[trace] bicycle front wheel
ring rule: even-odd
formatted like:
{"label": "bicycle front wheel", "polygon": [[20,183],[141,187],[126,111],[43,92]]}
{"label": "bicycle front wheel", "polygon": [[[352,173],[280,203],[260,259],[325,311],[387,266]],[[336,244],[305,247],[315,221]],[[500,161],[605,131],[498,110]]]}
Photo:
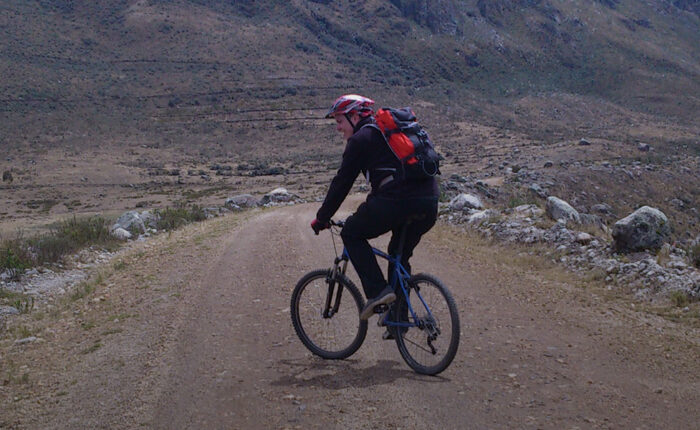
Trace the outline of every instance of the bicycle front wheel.
{"label": "bicycle front wheel", "polygon": [[443,371],[450,365],[456,354],[459,345],[460,329],[459,318],[456,304],[449,290],[435,277],[425,274],[416,274],[409,279],[411,305],[416,315],[417,319],[412,316],[407,310],[407,304],[404,297],[399,297],[397,315],[408,315],[409,322],[416,323],[416,327],[411,327],[401,335],[395,336],[398,348],[400,353],[408,365],[417,372],[422,374],[435,375]]}
{"label": "bicycle front wheel", "polygon": [[359,314],[364,305],[364,300],[360,292],[353,282],[343,275],[337,275],[335,279],[330,279],[331,270],[316,270],[305,275],[297,284],[292,294],[290,310],[293,326],[302,343],[313,353],[325,359],[343,359],[350,356],[359,349],[365,338],[367,330],[367,321],[360,321]]}

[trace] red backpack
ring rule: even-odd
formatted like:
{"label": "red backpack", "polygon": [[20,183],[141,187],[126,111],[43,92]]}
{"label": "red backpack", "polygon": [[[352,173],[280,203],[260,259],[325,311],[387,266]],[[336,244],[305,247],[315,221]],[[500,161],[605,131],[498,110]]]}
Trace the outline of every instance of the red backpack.
{"label": "red backpack", "polygon": [[416,117],[410,107],[400,109],[388,108],[381,108],[375,114],[376,125],[371,125],[381,131],[388,145],[401,163],[402,170],[398,175],[397,179],[413,179],[428,178],[440,174],[439,163],[442,158],[436,151],[434,146],[427,133],[417,121]]}

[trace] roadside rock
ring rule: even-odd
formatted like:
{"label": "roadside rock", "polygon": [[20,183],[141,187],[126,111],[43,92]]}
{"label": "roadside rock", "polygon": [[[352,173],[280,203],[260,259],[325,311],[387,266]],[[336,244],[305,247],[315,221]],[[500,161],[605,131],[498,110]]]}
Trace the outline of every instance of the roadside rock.
{"label": "roadside rock", "polygon": [[252,208],[258,206],[258,200],[253,195],[249,194],[240,194],[226,199],[224,206],[225,207],[232,210],[241,210],[247,208]]}
{"label": "roadside rock", "polygon": [[128,231],[120,227],[117,228],[111,231],[111,235],[120,240],[125,241],[131,238],[132,234]]}
{"label": "roadside rock", "polygon": [[120,228],[129,231],[133,231],[141,233],[146,233],[146,226],[138,211],[128,211],[120,216],[110,230],[114,231]]}
{"label": "roadside rock", "polygon": [[591,211],[597,213],[604,215],[608,215],[612,214],[612,208],[608,205],[604,203],[599,203],[601,204],[595,204],[591,207]]}
{"label": "roadside rock", "polygon": [[288,192],[285,188],[280,187],[263,196],[259,203],[261,205],[268,206],[272,206],[277,205],[283,203],[287,203],[300,201],[299,197],[293,194]]}
{"label": "roadside rock", "polygon": [[155,214],[148,210],[144,211],[142,211],[139,215],[139,216],[143,223],[146,228],[152,229],[156,229],[159,217]]}
{"label": "roadside rock", "polygon": [[11,306],[0,306],[0,317],[6,316],[9,315],[16,315],[20,313],[19,310]]}
{"label": "roadside rock", "polygon": [[661,247],[670,234],[670,227],[668,219],[664,213],[657,209],[647,206],[643,206],[628,216],[618,221],[614,224],[612,234],[614,242],[614,246],[617,251],[624,252],[640,251],[650,249],[657,249]]}
{"label": "roadside rock", "polygon": [[[691,300],[700,299],[700,271],[694,266],[692,256],[685,250],[666,243],[662,252],[649,251],[646,247],[621,259],[616,253],[615,243],[608,238],[609,230],[596,215],[579,214],[579,219],[598,226],[600,233],[577,231],[566,225],[566,215],[558,215],[559,221],[553,224],[545,218],[554,218],[559,214],[553,210],[558,199],[550,198],[548,212],[534,205],[524,205],[509,209],[467,210],[457,209],[447,204],[441,204],[440,217],[453,224],[461,224],[478,231],[485,236],[507,243],[542,244],[540,250],[568,269],[583,276],[599,277],[607,283],[609,289],[616,287],[630,289],[638,300],[653,301],[679,291],[687,295]],[[658,225],[647,219],[648,228],[644,231],[656,233],[663,239],[670,229],[668,221],[659,210],[648,208],[637,214],[646,220],[645,215],[658,215]],[[575,220],[575,214],[567,218]]]}
{"label": "roadside rock", "polygon": [[17,345],[22,345],[32,343],[37,341],[39,339],[38,338],[34,336],[31,336],[26,338],[15,340],[14,344]]}
{"label": "roadside rock", "polygon": [[230,210],[228,209],[230,208],[222,207],[206,207],[202,209],[204,213],[206,218],[209,219],[215,218],[221,216]]}
{"label": "roadside rock", "polygon": [[537,206],[533,204],[528,204],[522,205],[516,207],[512,209],[512,213],[519,218],[524,218],[541,217],[545,213],[542,209]]}
{"label": "roadside rock", "polygon": [[581,223],[581,218],[579,213],[565,201],[553,196],[547,197],[546,208],[546,212],[549,217],[556,221],[562,220],[565,224],[569,221],[572,221],[576,223]]}
{"label": "roadside rock", "polygon": [[593,237],[589,234],[585,232],[581,232],[577,234],[576,238],[576,242],[577,242],[584,245],[589,244],[593,239]]}
{"label": "roadside rock", "polygon": [[467,220],[468,224],[479,224],[483,223],[487,221],[493,217],[500,215],[498,211],[487,209],[488,210],[476,211],[471,214]]}
{"label": "roadside rock", "polygon": [[479,210],[484,208],[483,204],[477,196],[470,194],[465,193],[461,193],[455,197],[450,201],[449,206],[451,210],[457,210],[468,211],[472,209],[477,209]]}
{"label": "roadside rock", "polygon": [[528,188],[529,191],[538,196],[542,198],[546,198],[547,197],[547,193],[546,192],[540,185],[536,183],[532,183]]}

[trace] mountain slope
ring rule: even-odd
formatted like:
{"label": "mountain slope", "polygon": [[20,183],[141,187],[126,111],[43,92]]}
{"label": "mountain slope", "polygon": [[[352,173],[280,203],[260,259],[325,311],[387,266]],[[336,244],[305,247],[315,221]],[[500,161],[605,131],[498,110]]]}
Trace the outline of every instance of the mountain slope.
{"label": "mountain slope", "polygon": [[[510,99],[551,92],[591,95],[640,111],[691,119],[698,108],[700,65],[700,23],[694,3],[660,1],[521,1],[411,0],[340,2],[293,0],[288,2],[160,1],[97,1],[78,6],[69,1],[7,1],[3,22],[5,33],[2,51],[4,110],[8,116],[59,112],[64,118],[74,111],[124,115],[129,120],[174,106],[217,106],[226,102],[236,105],[247,95],[255,104],[270,105],[269,99],[287,99],[293,107],[325,105],[331,96],[350,88],[405,99],[407,93],[459,107],[463,104],[456,94],[493,99]],[[69,119],[84,127],[79,118]],[[12,134],[5,125],[3,135]],[[96,117],[98,125],[107,119]]]}
{"label": "mountain slope", "polygon": [[[197,200],[201,194],[213,200],[231,189],[261,192],[283,184],[312,199],[325,190],[326,177],[335,171],[342,148],[334,131],[322,117],[329,104],[341,93],[356,92],[371,96],[381,105],[412,105],[446,157],[444,178],[454,174],[497,181],[523,166],[534,172],[528,181],[551,182],[559,196],[586,207],[602,201],[618,206],[619,216],[642,204],[656,205],[684,217],[685,226],[695,227],[698,220],[697,173],[700,97],[700,24],[697,2],[674,0],[512,0],[288,0],[96,0],[88,3],[65,0],[6,0],[0,7],[2,90],[0,144],[7,153],[0,167],[13,172],[16,182],[8,184],[7,215],[19,216],[46,201],[49,214],[73,211],[76,201],[96,210]],[[228,164],[232,176],[209,178],[217,164]],[[587,151],[575,145],[583,136],[596,144]],[[639,142],[653,145],[650,153],[637,152]],[[591,172],[595,167],[613,170],[609,176]],[[175,177],[163,178],[162,172],[175,170]],[[558,168],[543,171],[547,161]],[[647,177],[629,175],[641,169]],[[60,193],[49,187],[67,185]]]}

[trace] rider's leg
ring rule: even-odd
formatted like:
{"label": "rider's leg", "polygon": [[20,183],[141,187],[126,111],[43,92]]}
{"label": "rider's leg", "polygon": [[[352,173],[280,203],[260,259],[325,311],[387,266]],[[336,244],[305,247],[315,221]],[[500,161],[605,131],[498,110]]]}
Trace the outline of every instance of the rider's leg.
{"label": "rider's leg", "polygon": [[[420,241],[422,236],[434,226],[437,218],[437,198],[417,198],[405,201],[405,206],[404,211],[409,215],[414,215],[419,214],[424,215],[422,219],[412,221],[407,228],[403,249],[401,251],[402,259],[401,264],[411,275],[411,267],[408,261],[412,255],[414,250]],[[399,227],[392,230],[392,236],[388,250],[389,254],[394,255],[399,251],[398,249],[402,227]],[[398,319],[401,321],[408,321],[408,307],[404,306]],[[394,268],[393,264],[389,263],[388,272],[392,278],[394,273]],[[389,319],[395,319],[395,315],[390,315]],[[394,311],[395,307],[391,309]]]}
{"label": "rider's leg", "polygon": [[361,281],[366,297],[371,299],[377,295],[388,285],[369,244],[368,239],[375,238],[389,231],[394,227],[396,208],[396,201],[377,198],[372,198],[359,206],[356,212],[347,219],[341,235],[351,261]]}
{"label": "rider's leg", "polygon": [[[414,250],[419,243],[423,235],[433,227],[437,218],[437,198],[427,197],[429,198],[420,198],[408,199],[403,201],[401,210],[407,219],[412,215],[424,215],[421,219],[412,221],[407,228],[403,249],[398,250],[403,223],[392,229],[392,236],[388,248],[389,255],[396,255],[399,251],[402,256],[401,263],[410,275],[411,269],[409,260],[412,255]],[[388,273],[393,275],[394,271],[393,264],[389,263]]]}

